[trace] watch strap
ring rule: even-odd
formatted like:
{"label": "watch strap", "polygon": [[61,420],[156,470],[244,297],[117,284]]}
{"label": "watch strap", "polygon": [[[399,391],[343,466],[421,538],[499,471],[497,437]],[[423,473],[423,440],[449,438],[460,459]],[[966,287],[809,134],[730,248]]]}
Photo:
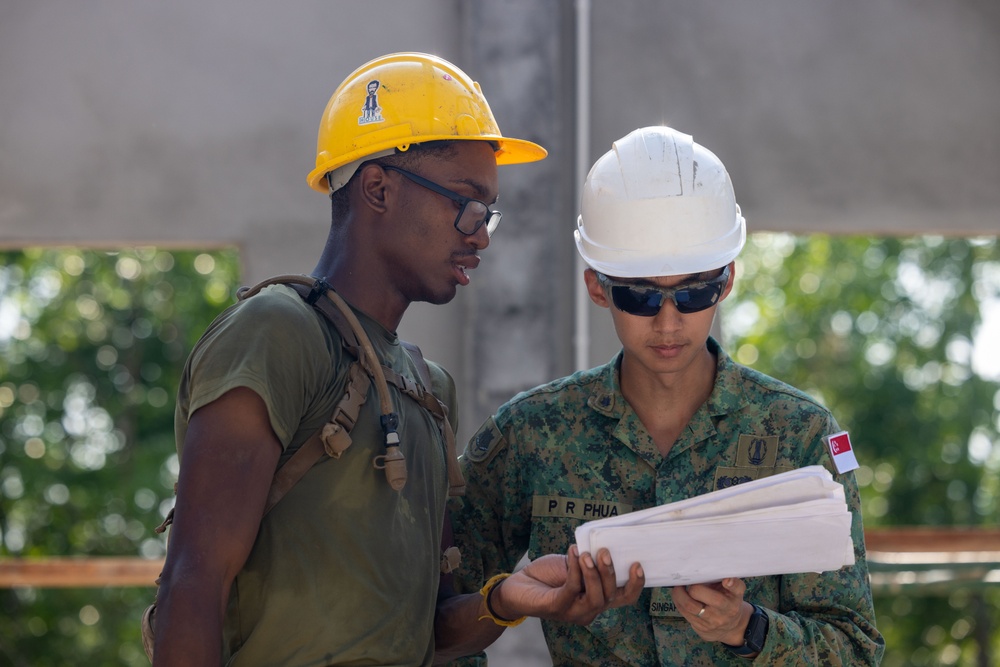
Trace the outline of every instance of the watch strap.
{"label": "watch strap", "polygon": [[755,655],[761,652],[766,639],[769,623],[767,613],[757,605],[752,603],[753,611],[744,634],[744,644],[737,646],[722,644],[735,655],[742,657],[747,657]]}

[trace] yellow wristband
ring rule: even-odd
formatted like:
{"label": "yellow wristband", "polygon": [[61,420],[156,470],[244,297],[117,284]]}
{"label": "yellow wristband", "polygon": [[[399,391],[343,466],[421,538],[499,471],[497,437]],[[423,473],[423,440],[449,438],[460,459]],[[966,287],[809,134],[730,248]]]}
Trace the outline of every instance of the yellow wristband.
{"label": "yellow wristband", "polygon": [[490,578],[481,589],[480,593],[484,598],[487,615],[480,616],[478,620],[491,619],[495,625],[506,627],[513,627],[522,623],[526,618],[525,616],[512,620],[505,619],[497,615],[492,608],[490,597],[495,589],[499,587],[500,583],[505,579],[512,575],[509,573],[501,573]]}

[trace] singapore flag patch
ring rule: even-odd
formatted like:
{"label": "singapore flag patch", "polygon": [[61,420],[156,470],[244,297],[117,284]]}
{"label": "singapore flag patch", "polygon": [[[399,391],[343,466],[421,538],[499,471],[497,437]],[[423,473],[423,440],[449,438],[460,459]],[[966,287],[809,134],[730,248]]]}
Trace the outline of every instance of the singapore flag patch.
{"label": "singapore flag patch", "polygon": [[833,460],[838,473],[841,474],[858,468],[859,464],[857,460],[847,430],[823,437],[829,449]]}

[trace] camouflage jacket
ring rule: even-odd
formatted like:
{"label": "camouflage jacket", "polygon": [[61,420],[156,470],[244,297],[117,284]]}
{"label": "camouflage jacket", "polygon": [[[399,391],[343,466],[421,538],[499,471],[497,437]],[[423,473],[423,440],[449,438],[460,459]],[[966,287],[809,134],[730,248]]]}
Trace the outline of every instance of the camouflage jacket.
{"label": "camouflage jacket", "polygon": [[[853,473],[837,475],[822,437],[840,430],[832,414],[805,393],[732,361],[712,338],[708,345],[718,359],[715,387],[666,456],[660,454],[648,433],[622,395],[618,381],[620,354],[607,365],[572,375],[515,396],[473,435],[461,460],[468,484],[466,497],[452,500],[455,539],[464,556],[455,584],[461,592],[474,592],[492,574],[513,570],[525,552],[531,559],[549,553],[565,553],[574,541],[574,529],[584,521],[665,504],[757,478],[813,464],[826,465],[844,487],[854,519],[852,528],[856,565],[836,572],[748,578],[745,599],[765,608],[770,623],[765,645],[755,663],[771,665],[878,665],[885,645],[876,628],[866,560],[858,489]],[[721,644],[703,641],[677,611],[668,588],[646,588],[635,606],[606,611],[587,627],[542,621],[553,665],[748,665]],[[705,544],[705,549],[739,549],[739,544]]]}

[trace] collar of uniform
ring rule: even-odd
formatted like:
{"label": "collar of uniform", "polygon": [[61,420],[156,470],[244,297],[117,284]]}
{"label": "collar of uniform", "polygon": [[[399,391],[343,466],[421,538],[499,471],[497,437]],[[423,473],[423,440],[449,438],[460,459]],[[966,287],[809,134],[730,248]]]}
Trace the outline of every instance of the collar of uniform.
{"label": "collar of uniform", "polygon": [[615,418],[620,418],[624,413],[625,402],[621,392],[619,381],[619,370],[622,358],[623,352],[619,351],[613,359],[604,366],[599,381],[594,384],[594,389],[588,401],[588,405],[596,411],[608,417]]}
{"label": "collar of uniform", "polygon": [[743,387],[741,367],[731,359],[714,338],[709,337],[707,343],[709,350],[715,355],[717,360],[716,379],[706,407],[711,415],[716,416],[727,414],[738,410],[747,405],[749,401]]}
{"label": "collar of uniform", "polygon": [[[707,341],[708,348],[716,357],[717,363],[715,384],[706,406],[709,413],[714,416],[727,414],[739,410],[749,402],[743,387],[741,367],[734,362],[714,338],[709,337]],[[594,385],[594,389],[588,401],[588,405],[597,412],[612,418],[621,418],[625,411],[625,402],[620,389],[619,372],[623,352],[619,351],[613,359],[603,367],[600,380]]]}
{"label": "collar of uniform", "polygon": [[397,333],[388,330],[379,322],[360,309],[345,300],[362,325],[371,340],[377,337],[388,345],[399,346],[399,338]]}

